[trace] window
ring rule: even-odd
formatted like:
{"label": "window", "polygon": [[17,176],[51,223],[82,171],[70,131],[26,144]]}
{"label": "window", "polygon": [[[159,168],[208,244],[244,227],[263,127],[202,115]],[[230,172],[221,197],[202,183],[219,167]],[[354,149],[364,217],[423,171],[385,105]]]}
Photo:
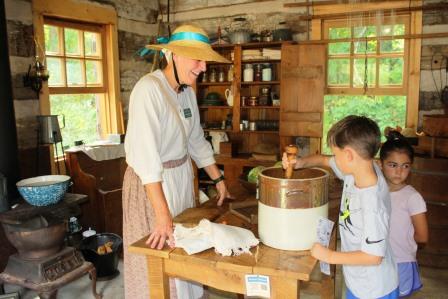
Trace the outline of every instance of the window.
{"label": "window", "polygon": [[[45,83],[39,96],[40,115],[57,114],[66,114],[66,127],[62,130],[64,146],[70,146],[74,140],[82,140],[86,142],[97,139],[98,133],[101,138],[106,138],[108,134],[123,134],[124,128],[120,97],[120,87],[118,49],[117,13],[114,7],[86,1],[81,4],[76,0],[64,0],[62,5],[60,0],[32,0],[34,36],[38,44],[45,48],[43,54],[39,49],[35,49],[39,54],[49,59],[47,66],[50,70],[49,86]],[[70,120],[67,111],[74,112],[84,117],[78,121]],[[56,109],[59,104],[60,107],[71,106],[67,109]],[[53,162],[51,171],[55,172],[55,166]],[[83,119],[88,118],[88,123]]]}
{"label": "window", "polygon": [[100,110],[101,104],[107,92],[107,80],[103,74],[107,67],[104,55],[104,28],[100,25],[87,25],[83,23],[78,23],[49,19],[45,19],[44,30],[46,62],[50,75],[48,83],[51,114],[64,115],[65,119],[65,126],[62,130],[63,144],[68,147],[73,146],[75,141],[80,140],[88,143],[99,139],[101,131]]}
{"label": "window", "polygon": [[372,18],[365,17],[355,20],[350,19],[342,20],[329,20],[323,22],[323,37],[328,40],[327,81],[327,93],[324,99],[324,129],[322,143],[323,153],[330,153],[329,149],[326,144],[326,136],[328,131],[333,124],[345,116],[351,114],[364,115],[376,120],[382,132],[386,126],[405,126],[406,120],[408,85],[408,63],[409,41],[404,39],[409,27],[409,18],[405,16],[383,16]]}

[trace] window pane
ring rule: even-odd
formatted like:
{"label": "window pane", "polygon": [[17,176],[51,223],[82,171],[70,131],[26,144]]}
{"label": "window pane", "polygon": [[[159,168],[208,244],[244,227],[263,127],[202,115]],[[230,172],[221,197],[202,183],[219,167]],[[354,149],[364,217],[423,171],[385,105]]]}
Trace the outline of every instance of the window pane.
{"label": "window pane", "polygon": [[349,27],[344,27],[340,28],[329,28],[329,38],[332,39],[350,38],[351,36],[351,31]]}
{"label": "window pane", "polygon": [[[354,42],[354,53],[357,54],[372,53],[376,53],[377,45],[377,41],[375,40],[370,40],[366,42],[364,41],[358,42]],[[366,45],[367,43],[367,47],[366,49]]]}
{"label": "window pane", "polygon": [[381,53],[400,53],[404,52],[404,39],[397,39],[393,40],[384,40],[380,41],[380,49]]}
{"label": "window pane", "polygon": [[[358,115],[364,115],[370,117],[378,123],[381,132],[384,132],[385,127],[389,126],[394,127],[398,125],[404,128],[406,116],[406,96],[377,96],[373,97],[369,96],[350,96],[326,95],[324,98],[324,123],[322,143],[323,153],[329,154],[330,150],[327,145],[326,142],[327,133],[333,124],[340,120],[344,117],[351,114]],[[383,135],[382,139],[385,139]]]}
{"label": "window pane", "polygon": [[376,26],[361,26],[359,27],[354,27],[354,36],[355,38],[368,37],[373,37],[377,36],[376,30]]}
{"label": "window pane", "polygon": [[59,33],[59,28],[55,26],[48,25],[44,25],[45,46],[45,50],[46,54],[61,54],[60,46]]}
{"label": "window pane", "polygon": [[84,32],[85,56],[98,57],[102,56],[101,55],[101,48],[100,35],[99,33],[91,32]]}
{"label": "window pane", "polygon": [[46,59],[47,67],[50,76],[49,77],[48,85],[51,86],[63,86],[64,84],[63,69],[63,63],[62,59],[58,58],[51,57],[47,57]]}
{"label": "window pane", "polygon": [[381,86],[394,85],[399,85],[403,84],[403,58],[380,58],[379,73],[379,83]]}
{"label": "window pane", "polygon": [[395,24],[394,27],[393,31],[393,35],[404,35],[405,33],[405,25],[403,24]]}
{"label": "window pane", "polygon": [[90,85],[98,85],[102,83],[102,79],[101,62],[99,61],[85,60],[86,66],[86,74],[87,84]]}
{"label": "window pane", "polygon": [[[368,58],[367,61],[367,69],[366,71],[365,64],[365,59],[354,59],[354,63],[353,86],[355,87],[364,87],[364,82],[367,80],[368,86],[375,86],[376,74],[376,59],[374,58]],[[366,72],[367,74],[367,79],[366,77]]]}
{"label": "window pane", "polygon": [[51,114],[56,115],[64,114],[66,125],[61,131],[64,146],[73,146],[75,141],[82,140],[86,143],[89,143],[99,139],[99,123],[97,99],[99,95],[91,94],[74,94],[70,95],[50,95]]}
{"label": "window pane", "polygon": [[385,25],[381,26],[381,35],[384,36],[405,35],[405,25],[403,24],[396,24],[394,25]]}
{"label": "window pane", "polygon": [[329,59],[328,64],[328,84],[331,85],[343,85],[348,86],[350,82],[350,60],[348,59]]}
{"label": "window pane", "polygon": [[75,29],[68,28],[64,28],[65,48],[66,54],[69,55],[75,55],[80,56],[82,55],[81,50],[80,43],[81,45],[80,35],[80,31]]}
{"label": "window pane", "polygon": [[350,42],[341,42],[339,43],[330,43],[329,46],[329,55],[344,54],[350,54]]}
{"label": "window pane", "polygon": [[84,85],[83,77],[82,60],[78,59],[68,59],[67,58],[66,63],[67,84],[68,85],[79,85]]}

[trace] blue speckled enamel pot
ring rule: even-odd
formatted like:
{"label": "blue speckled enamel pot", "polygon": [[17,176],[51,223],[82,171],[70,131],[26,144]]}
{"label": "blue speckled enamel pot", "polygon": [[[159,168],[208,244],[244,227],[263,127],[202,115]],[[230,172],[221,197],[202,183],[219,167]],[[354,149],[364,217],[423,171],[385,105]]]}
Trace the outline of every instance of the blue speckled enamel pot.
{"label": "blue speckled enamel pot", "polygon": [[49,205],[54,204],[60,201],[64,196],[70,183],[70,177],[65,175],[48,175],[42,176],[34,177],[22,180],[16,183],[19,192],[24,199],[30,204],[36,206],[45,206]]}

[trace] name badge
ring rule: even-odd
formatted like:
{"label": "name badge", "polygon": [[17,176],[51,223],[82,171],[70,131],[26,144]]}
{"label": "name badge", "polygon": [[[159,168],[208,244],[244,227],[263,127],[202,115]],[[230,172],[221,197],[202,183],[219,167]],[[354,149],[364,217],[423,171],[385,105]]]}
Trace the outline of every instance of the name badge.
{"label": "name badge", "polygon": [[186,108],[182,111],[184,111],[184,116],[185,118],[189,118],[193,116],[192,115],[190,108]]}

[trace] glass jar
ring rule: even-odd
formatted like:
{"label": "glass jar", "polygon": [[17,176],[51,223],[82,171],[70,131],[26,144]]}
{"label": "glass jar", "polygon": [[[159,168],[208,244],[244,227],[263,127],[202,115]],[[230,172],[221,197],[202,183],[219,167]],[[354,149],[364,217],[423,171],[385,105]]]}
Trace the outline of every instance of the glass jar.
{"label": "glass jar", "polygon": [[202,81],[201,79],[202,83],[204,83],[208,82],[208,73],[207,72],[203,72],[202,77]]}
{"label": "glass jar", "polygon": [[223,68],[220,68],[218,75],[218,82],[225,82],[225,78],[226,80]]}
{"label": "glass jar", "polygon": [[234,69],[233,65],[230,65],[230,66],[227,73],[227,80],[228,82],[232,82],[233,80],[234,73]]}
{"label": "glass jar", "polygon": [[254,77],[254,73],[252,64],[245,64],[245,68],[243,74],[243,81],[246,82],[252,82]]}
{"label": "glass jar", "polygon": [[262,81],[271,81],[272,79],[272,69],[271,64],[265,64],[263,65],[262,76]]}
{"label": "glass jar", "polygon": [[213,82],[211,83],[217,82],[217,74],[216,69],[212,68],[210,71],[209,80],[209,82]]}

